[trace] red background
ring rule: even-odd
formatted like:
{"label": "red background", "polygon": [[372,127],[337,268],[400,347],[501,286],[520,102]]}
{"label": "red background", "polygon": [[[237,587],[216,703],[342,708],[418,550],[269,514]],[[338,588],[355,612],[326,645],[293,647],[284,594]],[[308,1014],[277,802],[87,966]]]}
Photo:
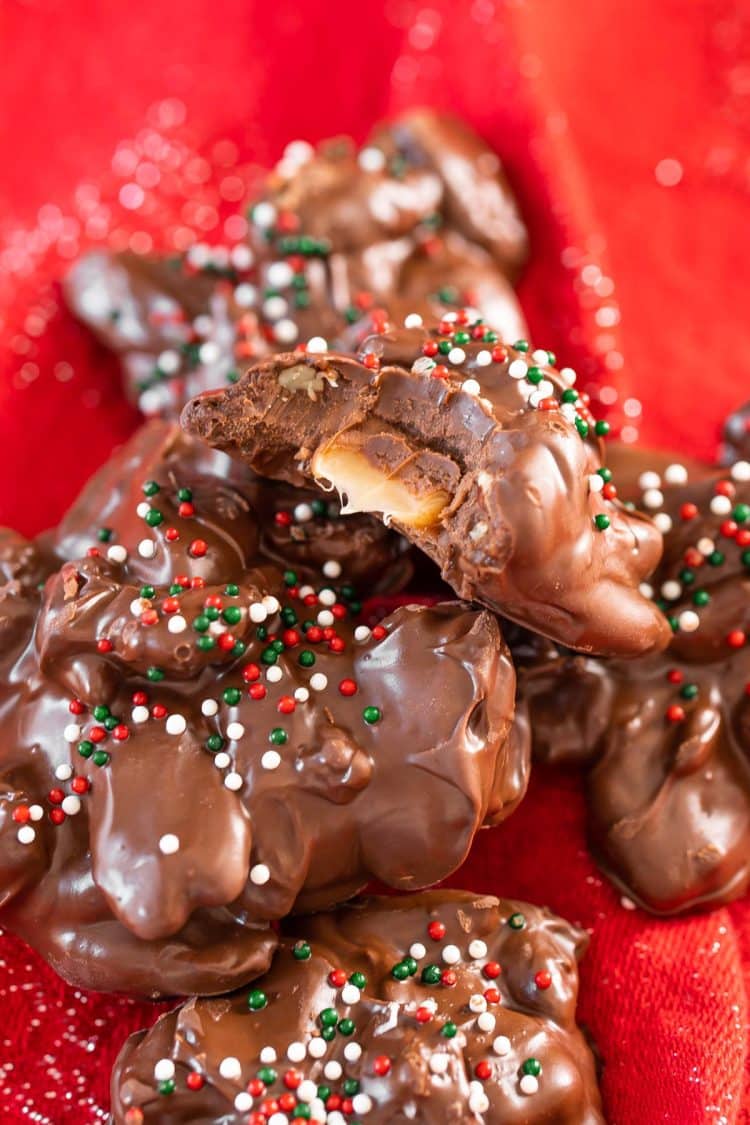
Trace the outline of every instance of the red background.
{"label": "red background", "polygon": [[[740,300],[750,281],[750,6],[740,0],[506,0],[328,3],[166,0],[157,5],[8,0],[0,13],[3,59],[0,69],[0,520],[32,533],[55,520],[84,478],[137,421],[117,389],[115,367],[58,308],[55,280],[78,250],[103,239],[112,245],[176,244],[197,228],[211,241],[223,237],[237,178],[244,184],[291,139],[350,131],[361,137],[376,118],[411,103],[433,103],[464,113],[504,157],[532,231],[533,261],[521,289],[535,337],[600,386],[626,436],[710,456],[725,412],[749,393],[750,318]],[[697,918],[662,923],[623,908],[586,856],[578,780],[537,776],[525,805],[504,828],[483,835],[458,882],[545,902],[593,930],[583,973],[581,1015],[593,1032],[605,1063],[603,1086],[609,1119],[618,1125],[749,1121],[746,1079],[750,914],[746,902]],[[110,1062],[126,1031],[154,1015],[153,1007],[74,993],[8,936],[0,938],[0,1115],[3,1121],[94,1123],[103,1119]],[[134,212],[117,203],[133,154],[161,168],[161,181]],[[666,187],[663,178],[677,160],[677,183]],[[176,153],[158,150],[165,136]]]}

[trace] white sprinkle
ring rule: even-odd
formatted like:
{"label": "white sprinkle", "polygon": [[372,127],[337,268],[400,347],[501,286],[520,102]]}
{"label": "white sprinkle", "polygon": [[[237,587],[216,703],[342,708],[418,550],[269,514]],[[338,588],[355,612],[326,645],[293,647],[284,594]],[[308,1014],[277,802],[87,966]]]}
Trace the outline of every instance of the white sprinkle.
{"label": "white sprinkle", "polygon": [[221,1077],[230,1080],[234,1080],[239,1078],[242,1072],[241,1063],[237,1057],[227,1056],[220,1061],[219,1068],[219,1073]]}
{"label": "white sprinkle", "polygon": [[732,465],[730,472],[730,474],[734,480],[742,482],[750,481],[750,462],[743,460],[739,460]]}
{"label": "white sprinkle", "polygon": [[342,1004],[351,1005],[358,1003],[361,997],[360,989],[352,984],[347,984],[342,989],[340,995]]}
{"label": "white sprinkle", "polygon": [[62,811],[67,815],[72,816],[76,815],[80,812],[81,806],[80,798],[75,794],[65,796],[61,804]]}
{"label": "white sprinkle", "polygon": [[652,585],[646,582],[639,583],[639,591],[644,598],[651,599],[654,597],[654,589]]}
{"label": "white sprinkle", "polygon": [[181,735],[186,730],[187,722],[184,716],[178,713],[173,713],[167,717],[165,728],[167,732],[172,735]]}
{"label": "white sprinkle", "polygon": [[461,954],[459,949],[456,945],[448,944],[442,949],[442,960],[449,965],[458,963],[461,959]]}
{"label": "white sprinkle", "polygon": [[570,423],[574,423],[577,416],[577,412],[574,403],[561,403],[559,410],[560,414]]}
{"label": "white sprinkle", "polygon": [[658,489],[661,485],[661,478],[659,474],[654,471],[644,471],[638,478],[638,486],[643,491],[650,489]]}
{"label": "white sprinkle", "polygon": [[589,491],[593,493],[599,493],[603,488],[605,483],[602,477],[597,472],[588,476]]}
{"label": "white sprinkle", "polygon": [[285,147],[283,155],[284,160],[294,164],[301,165],[309,161],[314,156],[314,148],[309,142],[302,139],[297,139],[288,143]]}
{"label": "white sprinkle", "polygon": [[685,610],[678,616],[678,622],[680,629],[684,632],[693,632],[699,627],[700,621],[698,614],[691,610]]}
{"label": "white sprinkle", "polygon": [[145,518],[151,510],[151,504],[147,501],[141,501],[136,508],[136,513],[139,518]]}
{"label": "white sprinkle", "polygon": [[309,585],[301,586],[298,593],[299,598],[303,600],[307,597],[316,593],[313,587]]}
{"label": "white sprinkle", "polygon": [[56,767],[55,771],[55,775],[58,780],[65,781],[69,780],[72,776],[73,772],[72,768],[69,764],[63,763]]}
{"label": "white sprinkle", "polygon": [[478,1016],[477,1023],[479,1029],[484,1032],[490,1033],[495,1030],[496,1022],[496,1017],[491,1012],[485,1011]]}
{"label": "white sprinkle", "polygon": [[527,1095],[531,1095],[537,1093],[539,1086],[537,1078],[532,1075],[523,1075],[520,1081],[520,1088],[523,1093]]}
{"label": "white sprinkle", "polygon": [[318,595],[318,600],[320,604],[327,606],[331,606],[335,604],[338,599],[334,590],[327,588],[323,588]]}
{"label": "white sprinkle", "polygon": [[252,1108],[253,1102],[252,1095],[245,1091],[242,1091],[235,1097],[233,1105],[238,1112],[247,1112]]}
{"label": "white sprinkle", "polygon": [[35,822],[42,820],[44,816],[44,810],[42,806],[38,804],[32,804],[29,810],[31,820]]}
{"label": "white sprinkle", "polygon": [[381,149],[373,146],[367,146],[360,151],[358,158],[358,162],[363,171],[374,173],[380,171],[384,168],[386,161],[385,155]]}
{"label": "white sprinkle", "polygon": [[[296,1091],[297,1098],[304,1103],[308,1103],[314,1100],[317,1096],[317,1084],[310,1079],[306,1079],[301,1082]],[[306,1056],[306,1050],[304,1044],[299,1044],[302,1048],[302,1055],[298,1061],[302,1061]]]}
{"label": "white sprinkle", "polygon": [[267,270],[267,284],[269,288],[278,289],[284,288],[288,286],[292,283],[294,276],[294,271],[287,261],[279,260],[271,263]]}
{"label": "white sprinkle", "polygon": [[329,609],[323,609],[317,615],[317,623],[322,627],[329,627],[333,625],[335,621],[335,617]]}
{"label": "white sprinkle", "polygon": [[448,354],[447,358],[449,362],[455,365],[462,364],[466,359],[466,353],[461,347],[453,347]]}
{"label": "white sprinkle", "polygon": [[325,354],[328,350],[328,346],[327,342],[323,337],[315,336],[308,340],[306,348],[308,354]]}
{"label": "white sprinkle", "polygon": [[151,606],[151,602],[146,599],[137,598],[130,602],[129,608],[130,612],[133,616],[139,617],[140,614]]}
{"label": "white sprinkle", "polygon": [[658,530],[663,534],[669,532],[672,527],[672,519],[666,512],[659,512],[654,518],[654,523]]}
{"label": "white sprinkle", "polygon": [[277,214],[276,209],[270,202],[264,201],[255,205],[252,211],[251,216],[254,225],[265,229],[273,226]]}
{"label": "white sprinkle", "polygon": [[275,770],[281,765],[281,757],[277,750],[268,750],[262,755],[261,762],[261,767],[266,770]]}
{"label": "white sprinkle", "polygon": [[310,696],[309,690],[304,687],[297,687],[294,692],[294,699],[298,702],[304,703],[308,701]]}
{"label": "white sprinkle", "polygon": [[311,1057],[319,1059],[323,1057],[327,1050],[327,1043],[322,1037],[316,1036],[309,1041],[308,1048],[308,1052]]}
{"label": "white sprinkle", "polygon": [[269,683],[278,683],[283,677],[283,669],[278,665],[273,665],[268,667],[266,674],[266,678]]}
{"label": "white sprinkle", "polygon": [[253,884],[257,886],[265,885],[270,880],[270,869],[264,864],[255,864],[250,870],[250,879]]}
{"label": "white sprinkle", "polygon": [[479,939],[476,939],[471,942],[468,948],[469,955],[474,959],[481,959],[487,955],[487,946],[485,942]]}
{"label": "white sprinkle", "polygon": [[567,367],[562,367],[558,373],[568,387],[574,386],[577,380],[577,374],[574,369]]}
{"label": "white sprinkle", "polygon": [[482,349],[475,357],[476,366],[483,367],[489,366],[492,362],[492,355],[490,351],[486,349]]}
{"label": "white sprinkle", "polygon": [[226,732],[227,737],[232,741],[236,741],[242,738],[245,732],[244,726],[239,722],[232,722],[227,725]]}
{"label": "white sprinkle", "polygon": [[257,288],[250,283],[244,282],[235,287],[234,296],[235,301],[239,307],[244,309],[253,307],[256,303],[257,299]]}
{"label": "white sprinkle", "polygon": [[78,724],[70,723],[64,729],[63,736],[66,742],[71,743],[77,742],[81,735],[81,728]]}
{"label": "white sprinkle", "polygon": [[369,627],[362,625],[355,627],[354,634],[354,639],[359,643],[364,643],[368,641],[372,635]]}
{"label": "white sprinkle", "polygon": [[426,956],[426,948],[421,942],[415,942],[410,948],[409,952],[411,957],[415,960],[419,961]]}
{"label": "white sprinkle", "polygon": [[492,1045],[494,1053],[501,1057],[507,1056],[511,1050],[511,1041],[506,1035],[500,1035],[495,1038]]}
{"label": "white sprinkle", "polygon": [[173,1078],[175,1073],[175,1066],[173,1060],[166,1058],[161,1058],[156,1063],[154,1067],[154,1077],[155,1081],[160,1082],[167,1081]]}
{"label": "white sprinkle", "polygon": [[242,776],[236,772],[229,772],[224,779],[224,786],[231,791],[239,791],[244,784]]}
{"label": "white sprinkle", "polygon": [[165,855],[171,855],[176,853],[180,847],[180,841],[178,835],[169,833],[162,836],[159,840],[158,845],[161,852]]}
{"label": "white sprinkle", "polygon": [[289,1118],[285,1113],[279,1112],[274,1112],[268,1119],[268,1125],[289,1125]]}
{"label": "white sprinkle", "polygon": [[481,391],[481,387],[478,381],[472,378],[471,378],[464,381],[461,385],[461,390],[466,393],[473,396],[478,396]]}
{"label": "white sprinkle", "polygon": [[219,620],[215,620],[210,623],[209,632],[212,636],[219,636],[226,632],[226,625]]}
{"label": "white sprinkle", "polygon": [[433,370],[436,365],[435,361],[431,358],[426,356],[419,356],[413,363],[411,367],[411,373],[418,375],[427,375]]}
{"label": "white sprinkle", "polygon": [[341,1064],[335,1060],[331,1060],[324,1066],[324,1076],[331,1081],[336,1081],[341,1077],[342,1071]]}
{"label": "white sprinkle", "polygon": [[311,521],[314,514],[311,505],[305,503],[301,503],[296,505],[293,511],[294,519],[299,523],[303,523]]}
{"label": "white sprinkle", "polygon": [[277,1060],[277,1053],[273,1047],[267,1046],[262,1048],[260,1055],[260,1062],[264,1065],[273,1065]]}
{"label": "white sprinkle", "polygon": [[724,516],[729,514],[732,509],[732,502],[729,497],[722,495],[715,495],[710,502],[710,509],[713,514]]}
{"label": "white sprinkle", "polygon": [[250,248],[242,243],[232,248],[230,256],[232,265],[239,270],[248,270],[253,264],[254,260],[254,256]]}
{"label": "white sprinkle", "polygon": [[486,1093],[482,1089],[472,1090],[469,1096],[468,1102],[469,1108],[473,1113],[480,1115],[485,1113],[489,1108],[490,1103]]}
{"label": "white sprinkle", "polygon": [[157,361],[157,365],[163,374],[171,375],[175,374],[179,370],[181,361],[179,353],[173,349],[168,349],[159,354]]}
{"label": "white sprinkle", "polygon": [[283,317],[276,322],[273,329],[273,333],[276,340],[281,343],[292,343],[297,340],[299,333],[298,327],[293,320],[287,317]]}
{"label": "white sprinkle", "polygon": [[203,700],[201,706],[201,711],[204,716],[211,717],[217,714],[219,708],[216,700],[209,698]]}
{"label": "white sprinkle", "polygon": [[470,997],[469,1006],[470,1010],[475,1014],[485,1012],[487,1007],[487,1002],[485,998],[482,994],[475,994]]}
{"label": "white sprinkle", "polygon": [[508,374],[511,378],[519,380],[525,378],[527,373],[528,367],[525,361],[519,358],[515,358],[510,364],[508,368]]}
{"label": "white sprinkle", "polygon": [[36,839],[36,831],[32,826],[27,824],[19,828],[17,832],[17,841],[23,845],[29,845]]}
{"label": "white sprinkle", "polygon": [[143,539],[138,543],[138,553],[142,558],[147,559],[153,558],[156,554],[157,549],[156,544],[153,540]]}
{"label": "white sprinkle", "polygon": [[131,712],[131,718],[134,723],[139,724],[147,722],[149,718],[149,712],[148,707],[141,705],[136,705]]}
{"label": "white sprinkle", "polygon": [[184,632],[187,627],[187,621],[180,613],[169,617],[168,624],[168,631],[173,634],[178,634]]}
{"label": "white sprinkle", "polygon": [[412,313],[407,315],[404,321],[404,327],[408,329],[420,328],[423,324],[423,318],[417,313]]}
{"label": "white sprinkle", "polygon": [[267,618],[268,612],[264,605],[256,602],[251,604],[249,608],[249,615],[252,622],[258,624],[263,623]]}
{"label": "white sprinkle", "polygon": [[715,541],[707,537],[703,537],[698,540],[697,547],[701,554],[707,557],[713,553],[715,549]]}
{"label": "white sprinkle", "polygon": [[679,598],[682,592],[682,587],[681,583],[675,580],[668,580],[661,585],[661,593],[664,598],[668,600],[675,600]]}
{"label": "white sprinkle", "polygon": [[287,1058],[292,1062],[301,1062],[306,1056],[306,1049],[304,1043],[297,1041],[290,1043],[287,1049]]}
{"label": "white sprinkle", "polygon": [[663,506],[664,500],[663,493],[657,488],[651,488],[644,491],[642,498],[642,502],[643,506],[649,509],[657,509]]}
{"label": "white sprinkle", "polygon": [[352,1108],[355,1113],[364,1115],[371,1111],[372,1105],[372,1100],[366,1093],[357,1093],[352,1100]]}
{"label": "white sprinkle", "polygon": [[277,598],[272,595],[265,595],[262,600],[263,605],[269,615],[274,615],[280,610],[280,604]]}
{"label": "white sprinkle", "polygon": [[128,554],[127,549],[121,545],[113,545],[108,548],[107,555],[108,560],[117,563],[123,563],[127,560]]}
{"label": "white sprinkle", "polygon": [[540,400],[552,396],[555,390],[554,384],[550,380],[543,379],[536,387],[534,393]]}
{"label": "white sprinkle", "polygon": [[436,1074],[442,1074],[447,1071],[449,1063],[449,1056],[444,1053],[439,1054],[435,1053],[430,1056],[429,1063],[430,1070]]}
{"label": "white sprinkle", "polygon": [[362,1048],[357,1042],[348,1042],[344,1049],[344,1056],[348,1062],[357,1062],[362,1054]]}
{"label": "white sprinkle", "polygon": [[265,299],[262,305],[262,311],[266,319],[274,321],[286,316],[289,309],[288,301],[283,297],[279,295],[273,295]]}
{"label": "white sprinkle", "polygon": [[342,570],[341,564],[335,560],[327,560],[323,565],[322,572],[325,577],[334,579],[340,577]]}
{"label": "white sprinkle", "polygon": [[218,344],[212,340],[208,340],[199,347],[199,360],[203,365],[208,366],[217,362],[221,355],[221,350]]}
{"label": "white sprinkle", "polygon": [[327,676],[322,673],[314,673],[311,677],[309,683],[311,688],[315,691],[322,691],[327,687],[328,681]]}
{"label": "white sprinkle", "polygon": [[668,483],[678,485],[685,484],[688,479],[688,472],[686,467],[679,463],[673,463],[666,467],[664,474],[664,478]]}
{"label": "white sprinkle", "polygon": [[225,751],[221,751],[215,755],[213,759],[214,766],[218,769],[225,769],[230,765],[232,760],[229,754]]}

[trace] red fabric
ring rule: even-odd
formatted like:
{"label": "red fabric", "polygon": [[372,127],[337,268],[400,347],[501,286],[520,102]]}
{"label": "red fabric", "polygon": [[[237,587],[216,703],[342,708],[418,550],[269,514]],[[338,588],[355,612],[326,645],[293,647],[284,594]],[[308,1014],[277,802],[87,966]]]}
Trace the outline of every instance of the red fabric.
{"label": "red fabric", "polygon": [[[448,106],[466,115],[504,156],[531,228],[534,258],[521,289],[535,337],[601,387],[626,435],[710,455],[725,411],[749,392],[750,322],[738,298],[750,279],[747,226],[750,113],[749,6],[739,0],[597,0],[597,4],[473,0],[461,6],[443,0],[330,3],[166,0],[157,5],[90,5],[78,0],[4,4],[0,97],[0,445],[3,473],[0,519],[30,533],[55,520],[82,481],[137,422],[117,390],[115,366],[58,307],[53,280],[81,247],[104,237],[112,245],[179,244],[188,228],[218,239],[239,177],[244,184],[288,139],[349,131],[361,136],[375,117],[417,101]],[[504,828],[483,834],[457,883],[543,901],[592,930],[592,941],[583,969],[581,1012],[604,1059],[603,1088],[609,1119],[619,1125],[750,1121],[750,1091],[746,1088],[750,915],[747,902],[697,918],[662,923],[623,908],[586,855],[578,780],[536,775],[528,799]],[[110,1062],[126,1032],[156,1015],[152,1006],[73,992],[10,937],[0,938],[0,1120],[87,1124],[103,1120]],[[119,189],[134,178],[128,154],[136,148],[162,175],[134,212],[118,204]],[[664,160],[679,161],[675,186],[659,183],[676,170]]]}

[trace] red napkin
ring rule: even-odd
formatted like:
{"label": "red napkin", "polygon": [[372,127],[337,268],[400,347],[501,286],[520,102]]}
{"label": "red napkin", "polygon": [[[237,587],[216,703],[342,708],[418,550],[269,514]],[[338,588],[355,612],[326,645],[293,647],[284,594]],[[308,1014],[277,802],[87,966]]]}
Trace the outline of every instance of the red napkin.
{"label": "red napkin", "polygon": [[[521,290],[534,338],[581,372],[625,436],[711,455],[725,410],[750,393],[750,323],[737,295],[750,278],[747,230],[750,106],[747,4],[722,0],[684,5],[672,0],[597,0],[596,4],[432,0],[313,4],[167,0],[147,8],[38,0],[5,7],[0,82],[0,341],[0,520],[31,533],[55,521],[82,481],[138,421],[119,391],[116,366],[60,308],[56,280],[73,257],[88,245],[181,246],[195,233],[210,241],[242,237],[236,200],[287,140],[348,131],[362,137],[375,118],[413,103],[439,104],[465,115],[502,154],[530,225],[534,257]],[[750,1121],[750,1090],[746,1085],[750,911],[744,901],[702,917],[660,922],[624,907],[587,857],[578,779],[539,772],[521,809],[502,828],[483,833],[454,883],[543,902],[590,929],[593,941],[583,967],[580,1013],[599,1045],[607,1114],[618,1125]],[[105,1119],[110,1063],[127,1032],[155,1018],[158,1007],[70,990],[12,937],[0,936],[0,1121],[89,1124]]]}

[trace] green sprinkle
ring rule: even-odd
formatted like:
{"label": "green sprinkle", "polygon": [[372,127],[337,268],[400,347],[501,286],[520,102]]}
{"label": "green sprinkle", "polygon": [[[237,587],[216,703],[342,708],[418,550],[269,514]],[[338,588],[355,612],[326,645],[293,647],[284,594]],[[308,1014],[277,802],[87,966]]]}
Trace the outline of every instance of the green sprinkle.
{"label": "green sprinkle", "polygon": [[200,633],[204,633],[210,628],[210,619],[204,614],[197,616],[193,622],[193,629]]}
{"label": "green sprinkle", "polygon": [[158,509],[152,508],[146,513],[145,520],[148,526],[153,527],[159,526],[164,520],[163,514]]}
{"label": "green sprinkle", "polygon": [[350,975],[349,982],[359,989],[362,990],[367,986],[367,978],[362,972],[356,971]]}
{"label": "green sprinkle", "polygon": [[78,745],[78,754],[85,759],[90,759],[95,750],[94,743],[88,740],[83,740]]}
{"label": "green sprinkle", "polygon": [[230,606],[223,610],[222,617],[227,624],[234,625],[238,624],[242,618],[242,612],[240,608],[236,606]]}
{"label": "green sprinkle", "polygon": [[263,1067],[258,1070],[257,1075],[258,1079],[267,1086],[273,1085],[277,1079],[277,1072],[271,1067]]}
{"label": "green sprinkle", "polygon": [[509,917],[508,924],[513,930],[520,930],[524,928],[526,924],[526,920],[524,914],[520,912],[516,912]]}
{"label": "green sprinkle", "polygon": [[267,1007],[268,1001],[266,994],[260,989],[254,989],[249,992],[247,1003],[250,1010],[259,1011]]}
{"label": "green sprinkle", "polygon": [[561,395],[561,403],[575,403],[579,397],[578,391],[573,388],[566,388]]}
{"label": "green sprinkle", "polygon": [[144,483],[142,487],[143,493],[148,497],[155,495],[160,491],[160,486],[155,480],[149,480]]}
{"label": "green sprinkle", "polygon": [[319,1014],[318,1019],[321,1027],[326,1028],[335,1027],[338,1022],[338,1014],[334,1008],[325,1008]]}
{"label": "green sprinkle", "polygon": [[607,421],[601,420],[597,420],[594,427],[596,435],[604,437],[610,432],[611,426]]}
{"label": "green sprinkle", "polygon": [[537,1077],[542,1073],[542,1066],[538,1059],[531,1057],[525,1060],[521,1067],[523,1075],[530,1075]]}
{"label": "green sprinkle", "polygon": [[734,520],[738,523],[745,523],[750,517],[750,505],[743,503],[739,503],[734,509],[732,515]]}
{"label": "green sprinkle", "polygon": [[113,533],[112,529],[107,527],[102,527],[98,529],[97,536],[98,540],[103,543],[107,543],[111,540]]}
{"label": "green sprinkle", "polygon": [[707,557],[708,564],[715,567],[721,566],[725,561],[725,555],[720,551],[716,550]]}
{"label": "green sprinkle", "polygon": [[394,965],[391,970],[391,976],[396,980],[402,982],[408,979],[410,975],[408,968],[403,961]]}
{"label": "green sprinkle", "polygon": [[355,1023],[351,1018],[345,1017],[338,1022],[338,1031],[344,1036],[348,1036],[352,1035],[355,1029]]}
{"label": "green sprinkle", "polygon": [[589,431],[589,426],[580,416],[576,416],[575,423],[576,428],[579,434],[583,438],[587,438]]}
{"label": "green sprinkle", "polygon": [[152,666],[148,668],[146,675],[149,682],[161,682],[165,677],[165,672],[157,666]]}
{"label": "green sprinkle", "polygon": [[[155,596],[156,592],[154,587],[151,585],[143,585],[140,590],[140,597],[147,600],[152,600]],[[177,592],[181,592],[182,587],[177,587]],[[175,591],[170,590],[170,594]]]}
{"label": "green sprinkle", "polygon": [[103,750],[98,750],[94,752],[92,759],[96,766],[101,767],[107,765],[110,760],[110,756],[109,753]]}
{"label": "green sprinkle", "polygon": [[420,978],[422,983],[428,985],[434,985],[440,983],[442,976],[440,966],[433,964],[427,966],[422,970]]}
{"label": "green sprinkle", "polygon": [[315,664],[316,660],[315,654],[309,650],[302,650],[299,655],[298,662],[302,667],[311,667]]}
{"label": "green sprinkle", "polygon": [[283,624],[289,628],[297,624],[298,620],[298,617],[295,611],[292,607],[284,607],[281,611],[280,616]]}
{"label": "green sprinkle", "polygon": [[680,694],[684,699],[691,700],[697,697],[699,690],[698,685],[691,683],[683,685],[680,690]]}
{"label": "green sprinkle", "polygon": [[309,960],[312,954],[312,949],[308,942],[304,941],[298,941],[293,948],[293,955],[296,960],[303,961]]}
{"label": "green sprinkle", "polygon": [[[319,499],[312,500],[311,506],[313,513],[316,517],[320,517],[327,516],[328,512],[328,506],[325,500]],[[296,575],[295,577],[295,583],[296,581]]]}
{"label": "green sprinkle", "polygon": [[212,636],[204,635],[197,638],[196,644],[199,650],[206,652],[210,651],[215,647],[216,643],[215,639]]}
{"label": "green sprinkle", "polygon": [[346,1078],[343,1083],[343,1091],[346,1096],[351,1097],[357,1094],[360,1088],[360,1084],[358,1080],[354,1078]]}
{"label": "green sprinkle", "polygon": [[103,725],[107,731],[112,731],[120,722],[119,718],[111,715],[108,715],[103,721]]}
{"label": "green sprinkle", "polygon": [[375,706],[366,706],[363,711],[363,718],[366,723],[370,725],[376,724],[382,719],[382,714],[379,708]]}
{"label": "green sprinkle", "polygon": [[180,488],[177,493],[178,499],[182,502],[190,502],[193,498],[193,494],[191,489],[187,488]]}
{"label": "green sprinkle", "polygon": [[612,474],[611,470],[605,467],[603,467],[597,470],[598,474],[601,476],[605,483],[609,483],[612,479]]}
{"label": "green sprinkle", "polygon": [[685,585],[691,585],[695,580],[695,572],[688,568],[684,568],[679,574],[680,581]]}
{"label": "green sprinkle", "polygon": [[526,353],[529,349],[529,345],[528,341],[523,339],[519,339],[511,346],[517,351]]}
{"label": "green sprinkle", "polygon": [[441,1029],[441,1035],[446,1038],[451,1039],[457,1034],[457,1025],[451,1021],[447,1021]]}
{"label": "green sprinkle", "polygon": [[220,734],[215,733],[208,736],[205,744],[207,749],[212,753],[216,753],[220,751],[224,745],[224,739]]}
{"label": "green sprinkle", "polygon": [[157,1089],[160,1095],[168,1096],[175,1092],[175,1083],[173,1079],[169,1079],[159,1082]]}
{"label": "green sprinkle", "polygon": [[321,1037],[327,1042],[331,1042],[335,1038],[336,1032],[335,1027],[324,1027],[321,1032]]}
{"label": "green sprinkle", "polygon": [[594,518],[594,522],[598,530],[603,531],[610,527],[610,519],[605,513],[599,513]]}
{"label": "green sprinkle", "polygon": [[530,366],[527,370],[526,377],[528,381],[534,385],[538,385],[544,377],[544,373],[542,369],[536,366]]}
{"label": "green sprinkle", "polygon": [[705,590],[699,590],[694,593],[692,600],[696,606],[704,606],[708,605],[711,599],[709,593]]}
{"label": "green sprinkle", "polygon": [[234,583],[228,583],[225,588],[225,594],[228,596],[235,596],[239,595],[239,586]]}
{"label": "green sprinkle", "polygon": [[230,706],[235,706],[240,702],[242,695],[241,691],[235,687],[228,687],[223,691],[222,696],[224,702]]}
{"label": "green sprinkle", "polygon": [[289,587],[294,587],[297,583],[297,577],[296,572],[290,570],[284,571],[284,580],[285,584]]}
{"label": "green sprinkle", "polygon": [[278,657],[276,650],[272,647],[267,647],[261,654],[261,662],[268,665],[272,665],[277,663]]}
{"label": "green sprinkle", "polygon": [[211,622],[218,620],[219,616],[219,610],[214,606],[209,606],[203,611],[205,616]]}
{"label": "green sprinkle", "polygon": [[288,739],[288,734],[283,728],[277,727],[272,729],[269,735],[269,742],[275,745],[284,745]]}
{"label": "green sprinkle", "polygon": [[108,706],[102,704],[96,706],[93,710],[93,717],[98,722],[103,722],[110,714],[110,710]]}

